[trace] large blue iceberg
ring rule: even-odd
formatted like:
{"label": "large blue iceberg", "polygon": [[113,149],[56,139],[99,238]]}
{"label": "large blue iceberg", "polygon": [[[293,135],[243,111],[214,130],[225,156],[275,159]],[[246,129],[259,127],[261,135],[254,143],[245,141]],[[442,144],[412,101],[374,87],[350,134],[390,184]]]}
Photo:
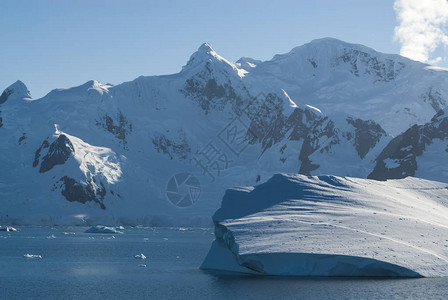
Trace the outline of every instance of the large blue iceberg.
{"label": "large blue iceberg", "polygon": [[375,276],[398,277],[433,277],[448,276],[448,184],[408,177],[404,179],[383,181],[333,176],[310,176],[277,174],[265,183],[254,187],[234,188],[226,191],[221,207],[213,216],[216,238],[201,268],[209,270],[266,275],[301,276]]}

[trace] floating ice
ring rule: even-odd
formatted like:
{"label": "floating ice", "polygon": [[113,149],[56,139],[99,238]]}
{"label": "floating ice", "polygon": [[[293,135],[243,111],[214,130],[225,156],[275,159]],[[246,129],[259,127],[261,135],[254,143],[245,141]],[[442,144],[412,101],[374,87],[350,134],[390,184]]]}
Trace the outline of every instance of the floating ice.
{"label": "floating ice", "polygon": [[30,254],[26,254],[22,256],[25,258],[31,258],[42,259],[42,256],[40,255]]}
{"label": "floating ice", "polygon": [[147,257],[142,253],[140,254],[138,254],[133,257],[136,259],[140,259],[145,260]]}
{"label": "floating ice", "polygon": [[111,234],[124,233],[119,231],[118,232],[115,228],[100,225],[94,226],[93,226],[84,232],[87,233],[96,233]]}
{"label": "floating ice", "polygon": [[17,231],[17,229],[13,227],[9,226],[5,226],[5,227],[0,226],[0,231],[6,231],[8,232],[13,231]]}

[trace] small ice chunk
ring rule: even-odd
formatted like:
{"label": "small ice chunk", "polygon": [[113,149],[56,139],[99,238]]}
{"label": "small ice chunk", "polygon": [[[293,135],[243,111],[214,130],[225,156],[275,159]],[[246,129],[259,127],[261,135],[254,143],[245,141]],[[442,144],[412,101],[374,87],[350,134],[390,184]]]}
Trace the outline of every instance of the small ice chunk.
{"label": "small ice chunk", "polygon": [[13,231],[17,231],[17,229],[11,226],[3,226],[5,227],[0,226],[0,231],[8,231],[6,232]]}
{"label": "small ice chunk", "polygon": [[22,256],[25,258],[33,258],[42,259],[42,256],[40,255],[30,254],[26,254]]}
{"label": "small ice chunk", "polygon": [[140,259],[145,260],[147,257],[142,253],[140,254],[138,254],[133,257],[136,259]]}
{"label": "small ice chunk", "polygon": [[111,234],[124,233],[119,231],[118,231],[114,228],[101,225],[96,225],[98,226],[93,226],[84,232],[87,233],[96,233]]}
{"label": "small ice chunk", "polygon": [[47,236],[47,239],[54,239],[57,237],[53,234],[49,236]]}
{"label": "small ice chunk", "polygon": [[139,264],[138,267],[145,267],[146,269],[146,264]]}
{"label": "small ice chunk", "polygon": [[62,232],[63,235],[74,235],[77,233],[73,232]]}

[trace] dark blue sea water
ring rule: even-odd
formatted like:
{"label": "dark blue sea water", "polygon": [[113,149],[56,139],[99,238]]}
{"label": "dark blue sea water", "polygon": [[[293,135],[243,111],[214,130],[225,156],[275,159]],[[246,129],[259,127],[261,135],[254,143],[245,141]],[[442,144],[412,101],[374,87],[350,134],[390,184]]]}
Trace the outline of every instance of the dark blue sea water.
{"label": "dark blue sea water", "polygon": [[[398,279],[319,279],[229,276],[217,276],[202,271],[198,269],[213,239],[213,229],[183,229],[169,228],[125,229],[123,234],[108,235],[83,233],[87,228],[74,227],[73,228],[21,227],[19,232],[0,232],[0,299],[191,299],[399,299],[448,299],[448,278]],[[24,254],[42,255],[42,259],[34,258],[23,258]],[[138,260],[133,257],[141,253],[147,256],[147,260]],[[146,267],[138,266],[145,263]]]}

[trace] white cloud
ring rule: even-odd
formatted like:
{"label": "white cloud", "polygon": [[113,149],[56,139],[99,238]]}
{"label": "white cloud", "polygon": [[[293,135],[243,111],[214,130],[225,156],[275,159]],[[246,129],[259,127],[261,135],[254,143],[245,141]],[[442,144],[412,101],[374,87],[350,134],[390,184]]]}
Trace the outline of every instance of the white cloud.
{"label": "white cloud", "polygon": [[430,54],[440,46],[448,46],[448,38],[446,25],[448,21],[448,0],[396,0],[394,4],[394,9],[396,12],[399,25],[395,27],[395,37],[401,44],[400,54],[411,59],[434,64],[443,60],[439,57],[430,59]]}

